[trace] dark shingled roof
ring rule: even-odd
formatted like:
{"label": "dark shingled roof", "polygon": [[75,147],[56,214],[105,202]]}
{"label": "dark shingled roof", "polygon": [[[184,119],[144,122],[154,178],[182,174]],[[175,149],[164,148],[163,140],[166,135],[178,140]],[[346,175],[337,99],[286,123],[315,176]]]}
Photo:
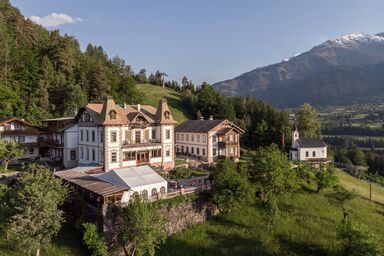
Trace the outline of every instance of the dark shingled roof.
{"label": "dark shingled roof", "polygon": [[302,138],[297,141],[297,142],[300,147],[307,148],[313,148],[326,147],[326,145],[321,139],[317,138]]}
{"label": "dark shingled roof", "polygon": [[224,120],[220,119],[222,120],[188,120],[184,122],[175,128],[175,132],[187,132],[204,133],[208,132],[224,121]]}

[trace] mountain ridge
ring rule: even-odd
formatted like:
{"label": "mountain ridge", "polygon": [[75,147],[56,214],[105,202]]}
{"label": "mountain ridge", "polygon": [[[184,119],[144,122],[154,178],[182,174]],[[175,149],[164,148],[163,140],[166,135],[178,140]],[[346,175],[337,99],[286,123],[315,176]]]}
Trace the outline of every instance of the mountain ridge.
{"label": "mountain ridge", "polygon": [[[302,88],[304,91],[309,86],[305,82],[308,78],[313,77],[322,73],[331,71],[341,66],[351,66],[360,69],[364,72],[364,67],[379,64],[384,61],[384,33],[380,33],[373,35],[369,35],[361,33],[355,33],[348,35],[328,40],[320,45],[315,46],[308,51],[297,55],[286,61],[254,69],[234,78],[213,84],[214,89],[228,95],[253,96],[260,100],[264,100],[276,106],[283,107],[294,107],[303,103],[304,99],[298,102],[294,97],[295,93],[301,93]],[[298,84],[302,87],[293,86],[295,90],[291,91],[291,97],[284,97],[285,101],[278,101],[288,86],[292,86],[292,84]],[[339,72],[336,78],[329,77],[326,85],[319,83],[320,87],[334,84],[337,88],[340,83]],[[326,102],[319,101],[314,97],[309,97],[304,100],[319,105],[324,105]],[[337,98],[331,102],[327,101],[327,104],[338,104]],[[370,88],[369,81],[360,81]],[[355,100],[352,94],[347,96],[352,100]],[[384,95],[384,89],[379,92]],[[342,92],[339,96],[346,96]],[[281,88],[282,92],[278,92]]]}

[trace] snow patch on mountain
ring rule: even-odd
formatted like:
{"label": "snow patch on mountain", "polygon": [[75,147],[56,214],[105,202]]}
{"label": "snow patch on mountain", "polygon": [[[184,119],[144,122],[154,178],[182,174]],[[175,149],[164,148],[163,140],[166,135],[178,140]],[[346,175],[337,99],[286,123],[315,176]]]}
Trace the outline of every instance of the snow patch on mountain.
{"label": "snow patch on mountain", "polygon": [[374,43],[380,43],[384,44],[384,37],[380,34],[372,35],[361,33],[351,33],[353,34],[346,35],[329,40],[324,43],[323,46],[334,47],[346,47],[348,48],[353,47],[357,47],[361,44]]}

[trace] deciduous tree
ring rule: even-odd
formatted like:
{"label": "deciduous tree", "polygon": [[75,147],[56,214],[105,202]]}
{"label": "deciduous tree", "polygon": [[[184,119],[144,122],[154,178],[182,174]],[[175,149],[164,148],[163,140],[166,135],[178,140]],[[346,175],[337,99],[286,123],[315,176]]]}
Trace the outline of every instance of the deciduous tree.
{"label": "deciduous tree", "polygon": [[88,249],[92,250],[92,255],[95,256],[103,256],[107,254],[107,247],[104,238],[98,232],[97,227],[95,224],[91,223],[83,223],[84,231],[83,240]]}
{"label": "deciduous tree", "polygon": [[297,123],[299,132],[302,137],[319,137],[321,134],[321,127],[320,123],[317,118],[317,113],[315,109],[310,105],[308,103],[304,103],[299,110]]}
{"label": "deciduous tree", "polygon": [[114,209],[116,210],[111,218],[113,223],[119,223],[114,232],[114,247],[118,249],[122,247],[126,256],[131,255],[154,255],[157,247],[165,240],[166,236],[165,232],[162,227],[164,220],[157,212],[155,206],[148,201],[140,197],[136,197],[130,201],[127,207],[120,209]]}
{"label": "deciduous tree", "polygon": [[48,245],[53,237],[57,234],[63,221],[63,212],[59,208],[67,196],[68,192],[68,188],[62,184],[60,180],[53,177],[52,173],[48,169],[43,166],[31,163],[18,179],[14,187],[11,192],[13,196],[10,200],[10,205],[14,210],[9,220],[9,224],[7,232],[9,238],[17,243],[18,247],[25,251],[29,252],[35,250],[38,256],[41,248]]}
{"label": "deciduous tree", "polygon": [[25,154],[24,153],[24,148],[19,144],[12,140],[10,141],[0,139],[0,159],[2,162],[4,167],[4,171],[7,171],[9,163],[10,162]]}
{"label": "deciduous tree", "polygon": [[332,188],[336,186],[339,182],[336,173],[335,167],[331,165],[323,165],[316,173],[316,180],[318,188],[317,187],[317,192],[325,188]]}
{"label": "deciduous tree", "polygon": [[341,186],[338,186],[334,188],[334,190],[329,195],[329,201],[342,209],[344,221],[348,221],[348,219],[350,212],[350,208],[349,204],[351,200],[353,200],[356,196],[356,194],[347,190]]}
{"label": "deciduous tree", "polygon": [[253,196],[253,191],[248,180],[248,174],[245,168],[238,168],[237,164],[232,161],[228,160],[223,161],[218,163],[216,167],[212,178],[213,182],[212,193],[212,198],[218,207],[221,212],[225,211],[229,211],[237,209],[251,201]]}

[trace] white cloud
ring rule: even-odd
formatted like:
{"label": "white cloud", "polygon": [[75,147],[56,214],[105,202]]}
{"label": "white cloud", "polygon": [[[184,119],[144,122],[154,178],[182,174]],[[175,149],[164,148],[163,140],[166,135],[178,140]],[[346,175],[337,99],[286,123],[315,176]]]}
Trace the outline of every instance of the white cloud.
{"label": "white cloud", "polygon": [[83,19],[82,18],[72,17],[66,14],[60,13],[52,13],[43,17],[35,16],[33,16],[29,17],[30,20],[45,27],[57,27],[66,24],[72,24],[77,23],[83,21]]}

